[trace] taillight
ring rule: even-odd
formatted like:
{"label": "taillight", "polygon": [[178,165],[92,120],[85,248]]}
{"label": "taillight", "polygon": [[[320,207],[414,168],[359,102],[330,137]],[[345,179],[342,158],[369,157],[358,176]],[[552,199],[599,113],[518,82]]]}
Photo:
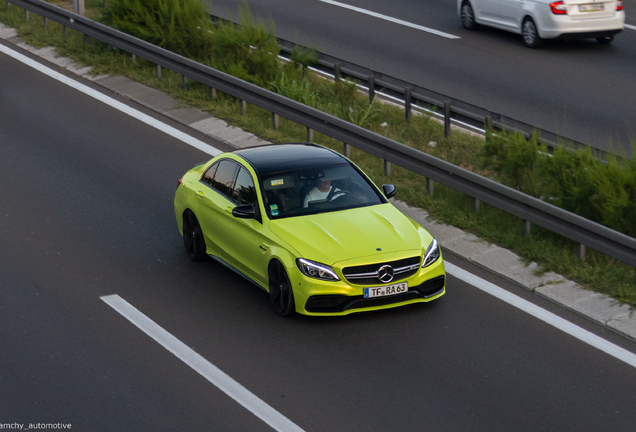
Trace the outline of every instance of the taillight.
{"label": "taillight", "polygon": [[178,188],[182,183],[183,177],[179,179],[178,181],[177,190]]}
{"label": "taillight", "polygon": [[567,11],[565,3],[563,1],[560,1],[556,2],[550,3],[550,7],[553,14],[567,14]]}
{"label": "taillight", "polygon": [[623,0],[618,0],[617,2],[617,6],[616,10],[619,11],[623,10]]}

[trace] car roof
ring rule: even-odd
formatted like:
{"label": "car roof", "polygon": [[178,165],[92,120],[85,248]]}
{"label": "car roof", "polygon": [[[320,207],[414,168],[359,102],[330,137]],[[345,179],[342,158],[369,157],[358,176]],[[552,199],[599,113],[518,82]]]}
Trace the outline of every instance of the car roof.
{"label": "car roof", "polygon": [[349,163],[346,159],[334,151],[327,148],[308,143],[287,143],[254,147],[237,150],[232,152],[245,160],[262,176],[274,173],[300,169],[329,166],[338,164]]}

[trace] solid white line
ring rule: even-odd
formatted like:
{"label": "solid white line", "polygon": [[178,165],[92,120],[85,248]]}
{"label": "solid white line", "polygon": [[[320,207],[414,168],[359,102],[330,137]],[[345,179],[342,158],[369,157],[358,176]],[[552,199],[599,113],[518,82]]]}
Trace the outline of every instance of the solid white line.
{"label": "solid white line", "polygon": [[100,297],[100,298],[145,333],[189,366],[233,399],[277,431],[292,432],[303,432],[303,430],[263,401],[240,384],[157,324],[119,296],[113,295]]}
{"label": "solid white line", "polygon": [[636,367],[636,355],[568,321],[495,285],[456,266],[446,261],[444,264],[447,273],[462,280],[471,285],[529,314],[586,343],[628,364],[633,367]]}
{"label": "solid white line", "polygon": [[0,51],[17,60],[37,70],[42,73],[67,85],[116,109],[135,118],[148,125],[155,128],[204,152],[213,156],[220,155],[221,151],[187,134],[176,129],[110,97],[53,70],[5,46],[0,44]]}
{"label": "solid white line", "polygon": [[331,0],[318,0],[318,1],[351,10],[377,18],[396,23],[408,27],[426,32],[450,39],[460,39],[460,37],[430,28],[422,26],[398,19],[384,15],[360,8],[346,4]]}
{"label": "solid white line", "polygon": [[624,24],[625,28],[631,29],[632,30],[636,30],[636,26],[632,25]]}

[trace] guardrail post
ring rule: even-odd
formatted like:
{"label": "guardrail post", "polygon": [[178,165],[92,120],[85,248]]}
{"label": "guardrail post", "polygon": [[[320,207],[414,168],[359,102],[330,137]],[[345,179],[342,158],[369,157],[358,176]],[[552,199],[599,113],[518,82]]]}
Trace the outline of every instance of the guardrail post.
{"label": "guardrail post", "polygon": [[72,2],[73,12],[80,15],[84,16],[85,14],[85,1],[83,0],[73,0]]}
{"label": "guardrail post", "polygon": [[479,212],[480,210],[480,200],[473,198],[473,208],[475,212]]}
{"label": "guardrail post", "polygon": [[188,88],[188,79],[184,74],[182,77],[182,88],[185,90],[189,89]]}
{"label": "guardrail post", "polygon": [[44,24],[43,24],[45,29],[49,28],[48,27],[48,23],[49,24],[48,18],[44,17],[43,20]]}
{"label": "guardrail post", "polygon": [[485,116],[484,121],[484,125],[486,130],[490,129],[491,131],[493,127],[493,120],[491,115],[487,115],[489,116]]}
{"label": "guardrail post", "polygon": [[161,71],[161,67],[158,63],[156,66],[156,75],[157,79],[161,79],[162,69]]}
{"label": "guardrail post", "polygon": [[451,106],[450,101],[444,101],[444,135],[447,139],[450,135],[451,131]]}
{"label": "guardrail post", "polygon": [[65,25],[63,25],[63,33],[65,36],[68,35],[68,27]]}
{"label": "guardrail post", "polygon": [[275,113],[272,113],[272,118],[273,128],[276,130],[278,130],[279,126],[279,115]]}
{"label": "guardrail post", "polygon": [[131,58],[133,63],[137,62],[136,61],[136,56],[135,54],[131,54]]}
{"label": "guardrail post", "polygon": [[527,237],[531,235],[531,222],[527,220],[523,220],[523,235]]}
{"label": "guardrail post", "polygon": [[405,91],[405,116],[407,121],[411,121],[411,88],[406,86]]}
{"label": "guardrail post", "polygon": [[391,162],[384,160],[384,174],[386,177],[390,177],[391,175]]}
{"label": "guardrail post", "polygon": [[29,21],[29,11],[25,9],[25,20],[28,21]]}
{"label": "guardrail post", "polygon": [[246,114],[247,108],[247,102],[245,100],[241,100],[241,111],[243,115]]}
{"label": "guardrail post", "polygon": [[6,10],[8,11],[10,8],[10,4],[7,0],[6,2]]}
{"label": "guardrail post", "polygon": [[345,156],[345,157],[350,158],[351,148],[349,144],[343,143],[344,145],[343,152]]}
{"label": "guardrail post", "polygon": [[369,75],[368,79],[369,99],[369,104],[372,104],[374,100],[375,96],[375,79],[373,75]]}
{"label": "guardrail post", "polygon": [[429,178],[426,178],[426,190],[428,194],[432,196],[434,192],[434,181]]}
{"label": "guardrail post", "polygon": [[217,95],[217,91],[216,88],[212,87],[210,87],[210,95],[212,99],[216,99]]}
{"label": "guardrail post", "polygon": [[307,141],[309,142],[313,142],[313,138],[314,138],[313,134],[313,130],[312,129],[308,127],[307,130]]}
{"label": "guardrail post", "polygon": [[335,63],[334,66],[334,78],[335,82],[337,82],[339,81],[341,76],[340,65],[339,63]]}
{"label": "guardrail post", "polygon": [[88,44],[90,41],[90,36],[89,36],[86,34],[84,34],[83,40],[84,44]]}
{"label": "guardrail post", "polygon": [[582,261],[585,261],[585,257],[586,249],[585,245],[581,244],[578,244],[577,247],[577,258]]}

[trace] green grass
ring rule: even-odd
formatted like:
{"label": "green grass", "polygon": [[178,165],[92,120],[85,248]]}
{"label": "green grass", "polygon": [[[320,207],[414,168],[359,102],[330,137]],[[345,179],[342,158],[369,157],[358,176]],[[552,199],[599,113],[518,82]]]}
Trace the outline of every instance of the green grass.
{"label": "green grass", "polygon": [[[554,271],[578,282],[587,288],[610,295],[621,302],[636,306],[635,269],[595,251],[589,249],[584,263],[575,256],[576,244],[552,232],[533,225],[531,237],[524,236],[520,219],[483,203],[480,212],[474,212],[471,198],[437,183],[432,197],[425,192],[424,178],[394,165],[390,179],[384,176],[383,161],[352,147],[351,159],[370,175],[377,184],[392,183],[398,187],[398,198],[410,204],[424,209],[436,220],[456,226],[517,253],[528,263],[534,261],[540,264],[544,271]],[[156,79],[154,64],[140,59],[133,63],[129,55],[120,51],[107,51],[105,44],[92,40],[87,45],[83,41],[83,36],[71,30],[64,36],[61,25],[51,22],[48,29],[43,28],[42,19],[32,14],[30,21],[25,22],[23,10],[13,6],[7,12],[4,1],[0,0],[0,21],[19,30],[19,37],[35,47],[55,46],[57,54],[93,67],[96,74],[123,75],[163,91],[181,101],[182,106],[197,107],[272,142],[301,142],[306,140],[306,128],[281,118],[278,130],[273,130],[271,113],[250,105],[243,116],[237,99],[221,93],[213,101],[209,87],[190,81],[187,91],[181,88],[182,80],[180,75],[164,69],[160,80]],[[351,83],[334,84],[304,71],[300,62],[284,66],[267,81],[267,87],[294,99],[354,122],[378,133],[483,175],[496,175],[484,162],[484,139],[455,131],[449,139],[444,138],[443,126],[424,115],[415,115],[410,123],[405,120],[403,108],[375,102],[370,106],[367,98],[355,92]],[[314,133],[314,142],[342,152],[344,144],[318,133]],[[86,0],[87,17],[98,19],[102,16],[102,0]],[[427,146],[430,141],[437,143],[435,147]],[[304,53],[302,61],[307,61],[308,54]]]}

